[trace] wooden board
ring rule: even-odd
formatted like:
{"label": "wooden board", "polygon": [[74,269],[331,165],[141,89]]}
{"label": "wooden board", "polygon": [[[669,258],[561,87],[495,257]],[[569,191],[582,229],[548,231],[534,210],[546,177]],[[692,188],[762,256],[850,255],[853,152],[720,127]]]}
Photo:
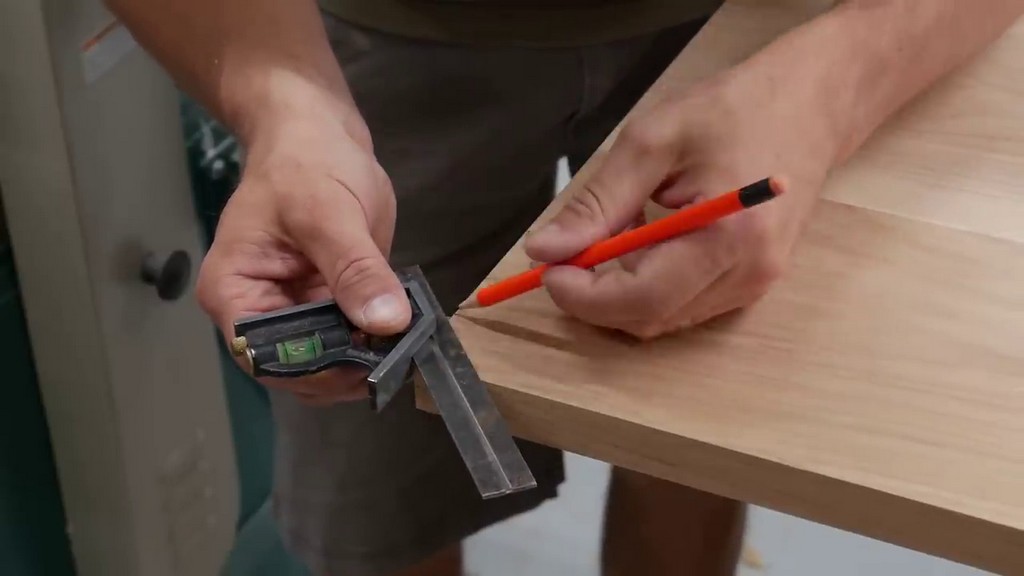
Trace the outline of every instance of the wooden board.
{"label": "wooden board", "polygon": [[[457,314],[452,324],[515,434],[722,495],[758,504],[1004,574],[1024,574],[1024,191],[1018,184],[1024,177],[1024,32],[1019,24],[992,49],[908,108],[878,133],[848,165],[835,173],[783,280],[754,308],[677,336],[641,345],[565,318],[542,290],[489,309]],[[648,101],[667,85],[689,83],[735,61],[822,8],[823,2],[727,3],[648,97]],[[487,281],[525,269],[528,260],[517,245]],[[592,170],[603,158],[599,152],[584,170]],[[422,407],[429,409],[429,397],[419,394]]]}

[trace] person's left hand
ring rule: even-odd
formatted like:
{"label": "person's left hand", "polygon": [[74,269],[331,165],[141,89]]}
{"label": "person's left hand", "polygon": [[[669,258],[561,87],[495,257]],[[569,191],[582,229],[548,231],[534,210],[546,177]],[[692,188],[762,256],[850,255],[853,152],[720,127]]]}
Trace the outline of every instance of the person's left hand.
{"label": "person's left hand", "polygon": [[700,198],[723,193],[768,177],[781,178],[785,192],[779,198],[733,215],[714,224],[621,259],[617,265],[592,271],[570,266],[553,266],[542,279],[554,302],[567,313],[589,323],[620,330],[647,340],[751,304],[762,296],[783,271],[835,156],[836,145],[822,114],[815,115],[813,87],[803,86],[807,99],[775,77],[755,71],[733,71],[647,108],[627,122],[596,172],[582,184],[553,219],[526,238],[526,251],[535,261],[552,263],[566,260],[593,243],[622,231],[642,217],[648,199],[673,209]]}

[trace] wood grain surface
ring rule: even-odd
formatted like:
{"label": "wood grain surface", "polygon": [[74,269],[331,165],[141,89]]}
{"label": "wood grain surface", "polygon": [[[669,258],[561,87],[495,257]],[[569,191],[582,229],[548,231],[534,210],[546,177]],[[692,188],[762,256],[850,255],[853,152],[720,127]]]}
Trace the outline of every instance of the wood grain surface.
{"label": "wood grain surface", "polygon": [[[1024,28],[1017,26],[990,50],[904,110],[832,177],[784,278],[762,302],[748,310],[673,337],[642,344],[567,319],[541,290],[488,309],[459,313],[452,322],[470,356],[516,435],[713,492],[786,512],[1004,574],[1024,574],[1024,188]],[[644,106],[669,84],[685,85],[746,56],[785,29],[806,20],[829,2],[727,3],[640,106]],[[517,245],[490,276],[488,282],[525,269],[528,260]],[[570,185],[570,192],[603,158],[599,152]],[[418,394],[422,408],[430,409],[429,396]]]}

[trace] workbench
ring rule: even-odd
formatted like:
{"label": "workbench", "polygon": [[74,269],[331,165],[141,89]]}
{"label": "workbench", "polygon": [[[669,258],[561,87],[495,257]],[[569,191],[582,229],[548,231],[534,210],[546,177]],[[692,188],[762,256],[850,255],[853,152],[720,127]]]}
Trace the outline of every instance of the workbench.
{"label": "workbench", "polygon": [[[1024,188],[1024,24],[1017,24],[1000,41],[894,116],[851,160],[832,174],[785,276],[762,301],[741,313],[652,342],[638,343],[566,318],[541,290],[488,309],[459,312],[451,322],[512,430],[518,436],[690,486],[1004,574],[1024,574]],[[668,86],[685,86],[743,59],[784,31],[825,9],[826,2],[760,2],[752,0],[727,2],[638,106],[643,106]],[[518,244],[488,277],[487,283],[526,269],[529,261]],[[599,150],[562,196],[569,195],[603,158]],[[429,398],[420,393],[421,408],[429,409]]]}

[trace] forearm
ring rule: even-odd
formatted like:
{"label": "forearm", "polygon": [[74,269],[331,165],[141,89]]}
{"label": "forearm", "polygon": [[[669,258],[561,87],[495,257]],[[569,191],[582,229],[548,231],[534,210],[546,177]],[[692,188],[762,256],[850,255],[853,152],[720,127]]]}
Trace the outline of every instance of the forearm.
{"label": "forearm", "polygon": [[275,125],[291,121],[302,115],[332,116],[358,130],[362,128],[340,69],[334,59],[314,0],[107,0],[108,7],[122,20],[142,46],[153,55],[183,89],[199,101],[246,142],[260,131],[273,131]]}
{"label": "forearm", "polygon": [[821,16],[781,37],[740,66],[770,78],[781,78],[796,98],[805,100],[810,122],[818,122],[828,131],[835,163],[842,162],[860,146],[880,124],[911,99],[999,37],[1024,11],[1024,0],[992,0],[984,2],[973,0],[847,0]]}

